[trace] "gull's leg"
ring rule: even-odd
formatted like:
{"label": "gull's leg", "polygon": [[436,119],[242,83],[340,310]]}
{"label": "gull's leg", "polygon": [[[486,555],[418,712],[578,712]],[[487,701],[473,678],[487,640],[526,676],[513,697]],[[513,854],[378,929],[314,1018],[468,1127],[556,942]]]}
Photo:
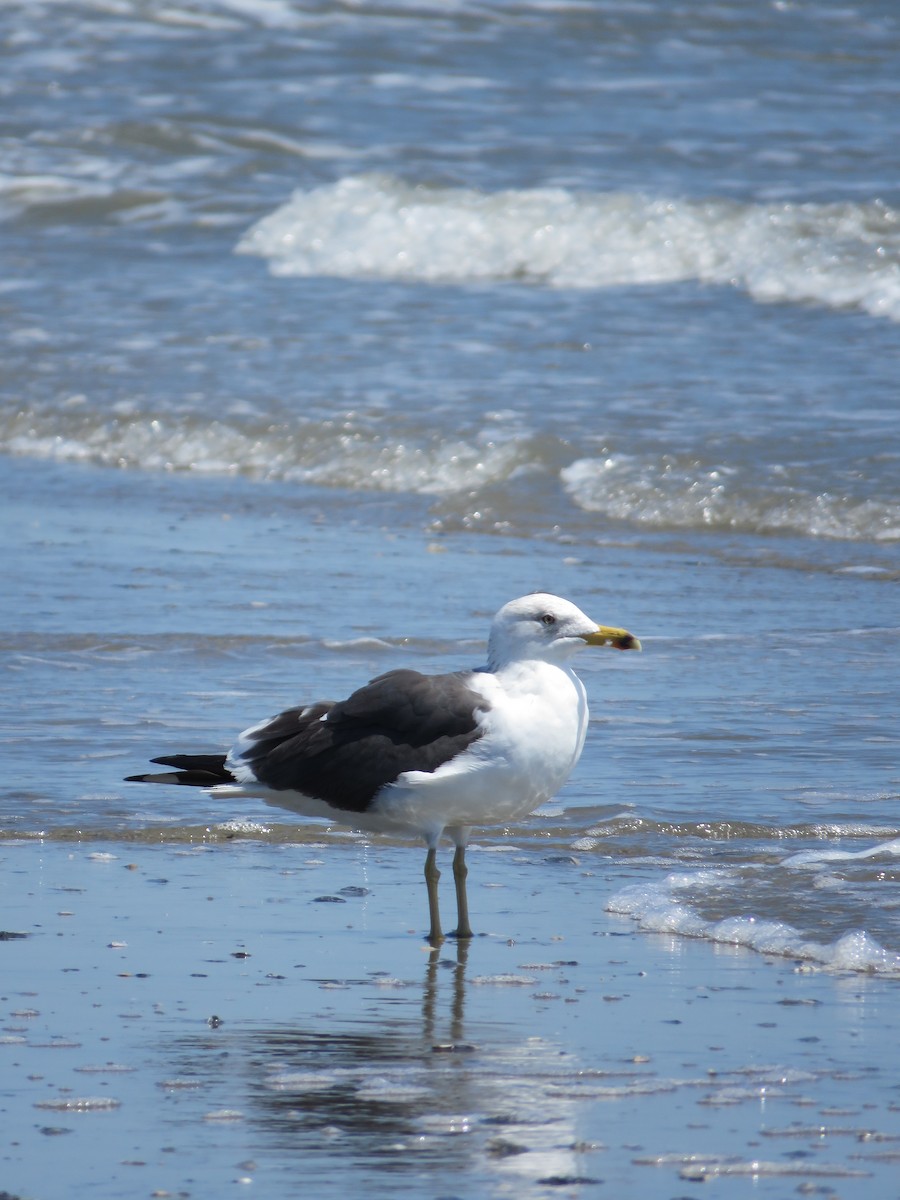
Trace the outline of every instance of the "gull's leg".
{"label": "gull's leg", "polygon": [[438,882],[440,878],[440,872],[436,864],[436,846],[429,846],[426,857],[424,872],[428,898],[430,922],[428,941],[433,945],[439,945],[444,939],[440,921],[438,891]]}
{"label": "gull's leg", "polygon": [[469,939],[474,936],[469,919],[466,882],[468,871],[465,859],[465,852],[470,829],[462,827],[453,832],[456,848],[453,860],[453,871],[456,893],[458,917],[457,927],[452,935],[459,939]]}

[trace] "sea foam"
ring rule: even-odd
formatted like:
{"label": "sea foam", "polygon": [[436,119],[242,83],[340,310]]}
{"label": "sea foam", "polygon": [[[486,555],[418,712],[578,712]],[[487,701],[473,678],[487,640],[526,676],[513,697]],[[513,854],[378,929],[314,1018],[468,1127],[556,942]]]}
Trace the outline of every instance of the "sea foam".
{"label": "sea foam", "polygon": [[575,510],[646,529],[721,530],[886,543],[900,539],[900,501],[888,493],[872,499],[842,491],[820,491],[822,481],[809,471],[789,475],[776,466],[705,465],[692,455],[678,458],[667,451],[580,457],[561,467],[560,460],[569,448],[561,440],[524,429],[506,432],[490,422],[465,437],[408,423],[382,423],[381,429],[359,418],[299,419],[272,424],[228,415],[210,421],[202,413],[152,416],[127,413],[115,416],[78,406],[44,413],[21,411],[0,418],[0,451],[14,456],[156,471],[235,475],[371,493],[418,494],[440,501],[443,522],[471,526],[470,513],[485,507],[479,497],[490,492],[493,525],[512,531],[533,520],[517,488],[523,477],[535,484],[533,495],[543,497],[538,480],[560,480],[563,493]]}
{"label": "sea foam", "polygon": [[819,491],[819,481],[799,472],[793,479],[780,464],[743,466],[705,465],[692,456],[679,457],[666,453],[653,456],[613,454],[577,459],[561,470],[561,480],[572,501],[582,510],[651,527],[685,529],[706,528],[854,540],[892,541],[900,538],[900,504],[888,497],[876,499],[856,497],[846,492]]}
{"label": "sea foam", "polygon": [[725,869],[674,873],[659,881],[629,885],[613,895],[606,904],[608,911],[632,917],[647,932],[669,933],[752,949],[760,953],[794,958],[817,964],[826,969],[861,972],[900,977],[900,955],[887,949],[864,930],[849,930],[827,944],[807,936],[785,921],[760,919],[748,912],[713,920],[704,917],[689,900],[726,884],[733,875]]}
{"label": "sea foam", "polygon": [[647,196],[635,193],[589,193],[560,188],[512,189],[493,193],[410,184],[388,175],[363,175],[308,190],[296,190],[290,200],[254,225],[240,240],[237,251],[264,256],[275,275],[321,275],[467,284],[496,280],[514,280],[560,288],[600,288],[693,281],[739,287],[761,302],[809,302],[832,308],[857,307],[873,315],[900,321],[900,214],[878,200],[858,203],[746,203],[716,198],[702,200]]}
{"label": "sea foam", "polygon": [[91,411],[56,414],[15,413],[0,422],[0,451],[18,456],[148,470],[241,475],[321,486],[376,492],[413,493],[438,496],[501,483],[518,471],[537,468],[528,435],[499,436],[487,429],[466,440],[415,430],[405,438],[395,425],[386,435],[359,423],[349,428],[341,422],[297,419],[289,425],[249,425],[233,419],[207,420],[203,416],[139,417],[124,416],[111,419]]}

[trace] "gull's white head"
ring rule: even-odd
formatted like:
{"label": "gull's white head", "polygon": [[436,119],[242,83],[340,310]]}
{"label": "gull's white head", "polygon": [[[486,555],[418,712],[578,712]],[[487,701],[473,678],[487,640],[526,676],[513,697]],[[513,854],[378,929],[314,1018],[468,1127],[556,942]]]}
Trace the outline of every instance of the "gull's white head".
{"label": "gull's white head", "polygon": [[493,671],[511,662],[534,660],[562,662],[586,645],[610,645],[619,649],[641,649],[640,642],[624,629],[599,625],[568,600],[546,593],[534,593],[505,604],[495,616],[491,627],[488,646],[488,665]]}

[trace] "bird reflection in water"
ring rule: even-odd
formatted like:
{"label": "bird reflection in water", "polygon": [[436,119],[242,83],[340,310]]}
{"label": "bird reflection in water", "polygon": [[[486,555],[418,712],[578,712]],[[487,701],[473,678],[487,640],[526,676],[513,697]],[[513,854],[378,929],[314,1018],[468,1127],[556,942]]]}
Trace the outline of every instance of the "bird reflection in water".
{"label": "bird reflection in water", "polygon": [[[365,1003],[370,1004],[377,987],[376,1007],[355,1019],[319,1013],[278,1027],[233,1029],[228,1020],[212,1035],[180,1045],[183,1071],[197,1079],[205,1106],[223,1100],[244,1113],[243,1145],[258,1159],[276,1152],[280,1168],[301,1171],[305,1188],[324,1198],[357,1187],[360,1168],[388,1174],[393,1180],[406,1173],[434,1173],[435,1181],[457,1177],[476,1187],[501,1177],[512,1186],[549,1178],[576,1178],[578,1171],[573,1100],[547,1093],[574,1066],[553,1038],[535,1037],[508,1021],[479,1020],[475,1029],[466,1028],[466,1006],[474,982],[467,974],[471,942],[462,941],[429,950],[421,983],[372,978],[316,980],[319,986],[346,990],[365,988]],[[408,1012],[420,987],[418,1013]]]}

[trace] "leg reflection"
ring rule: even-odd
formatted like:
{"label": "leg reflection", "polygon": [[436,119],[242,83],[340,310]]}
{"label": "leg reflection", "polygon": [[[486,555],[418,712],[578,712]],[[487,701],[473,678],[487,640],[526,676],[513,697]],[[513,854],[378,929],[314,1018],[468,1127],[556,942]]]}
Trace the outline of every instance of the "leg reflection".
{"label": "leg reflection", "polygon": [[[442,949],[438,946],[433,947],[429,953],[423,988],[423,1034],[435,1049],[450,1051],[457,1049],[464,1036],[465,998],[466,981],[465,976],[470,944],[468,940],[457,940],[455,944],[455,961],[448,957],[442,957]],[[450,1006],[449,1042],[441,1038],[437,1031],[437,1008],[440,978],[448,972],[452,974],[452,991]]]}

